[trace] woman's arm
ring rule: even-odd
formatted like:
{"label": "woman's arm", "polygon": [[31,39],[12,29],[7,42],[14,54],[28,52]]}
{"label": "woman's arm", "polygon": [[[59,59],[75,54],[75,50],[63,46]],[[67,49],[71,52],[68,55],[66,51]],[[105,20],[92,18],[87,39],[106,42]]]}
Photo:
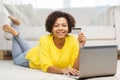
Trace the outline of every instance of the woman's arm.
{"label": "woman's arm", "polygon": [[71,68],[60,68],[62,69],[52,66],[48,67],[47,73],[48,72],[53,73],[62,74],[71,75],[69,74],[74,75],[78,75],[79,74],[77,69]]}
{"label": "woman's arm", "polygon": [[48,68],[47,72],[60,74],[64,74],[63,73],[62,69],[52,66],[48,67]]}
{"label": "woman's arm", "polygon": [[80,52],[79,52],[77,57],[74,63],[73,68],[77,69],[78,71],[79,69],[79,64],[80,56]]}
{"label": "woman's arm", "polygon": [[[83,33],[79,33],[78,35],[78,39],[80,46],[78,47],[84,46],[86,42],[86,38]],[[74,63],[74,66],[73,67],[78,70],[79,70],[79,66],[80,56],[80,51],[79,49],[78,55]]]}

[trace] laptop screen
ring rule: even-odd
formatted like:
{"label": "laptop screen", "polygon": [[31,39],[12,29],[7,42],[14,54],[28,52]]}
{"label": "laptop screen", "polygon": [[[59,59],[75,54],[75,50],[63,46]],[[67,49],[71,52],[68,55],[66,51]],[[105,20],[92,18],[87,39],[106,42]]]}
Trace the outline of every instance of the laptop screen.
{"label": "laptop screen", "polygon": [[81,78],[88,77],[101,76],[110,75],[114,75],[116,73],[117,61],[117,53],[118,47],[115,45],[107,45],[103,46],[93,46],[81,47],[80,54],[80,69],[79,73],[80,71],[80,76]]}

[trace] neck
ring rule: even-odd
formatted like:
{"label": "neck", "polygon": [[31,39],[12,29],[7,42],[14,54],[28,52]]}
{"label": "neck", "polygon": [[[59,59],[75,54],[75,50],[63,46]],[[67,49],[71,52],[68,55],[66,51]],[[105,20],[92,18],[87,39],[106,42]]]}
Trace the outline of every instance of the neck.
{"label": "neck", "polygon": [[58,38],[53,38],[54,43],[57,48],[62,49],[65,43],[65,38],[60,39]]}

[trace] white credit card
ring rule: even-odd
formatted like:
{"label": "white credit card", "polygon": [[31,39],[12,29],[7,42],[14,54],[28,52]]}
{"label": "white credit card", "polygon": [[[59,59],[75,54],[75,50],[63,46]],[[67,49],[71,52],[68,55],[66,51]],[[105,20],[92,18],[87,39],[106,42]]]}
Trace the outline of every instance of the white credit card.
{"label": "white credit card", "polygon": [[81,28],[74,28],[76,27],[72,28],[72,34],[79,34],[81,32]]}

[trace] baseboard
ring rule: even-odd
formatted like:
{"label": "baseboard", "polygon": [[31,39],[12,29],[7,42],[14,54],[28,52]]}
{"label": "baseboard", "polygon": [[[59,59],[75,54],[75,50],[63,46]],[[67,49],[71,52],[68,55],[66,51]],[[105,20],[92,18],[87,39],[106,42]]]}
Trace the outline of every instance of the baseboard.
{"label": "baseboard", "polygon": [[11,51],[6,51],[0,50],[0,60],[11,60],[12,58]]}
{"label": "baseboard", "polygon": [[2,50],[0,50],[0,60],[2,60],[4,56],[4,51]]}
{"label": "baseboard", "polygon": [[118,55],[118,60],[120,60],[120,55]]}
{"label": "baseboard", "polygon": [[118,58],[120,61],[120,51],[118,51]]}

